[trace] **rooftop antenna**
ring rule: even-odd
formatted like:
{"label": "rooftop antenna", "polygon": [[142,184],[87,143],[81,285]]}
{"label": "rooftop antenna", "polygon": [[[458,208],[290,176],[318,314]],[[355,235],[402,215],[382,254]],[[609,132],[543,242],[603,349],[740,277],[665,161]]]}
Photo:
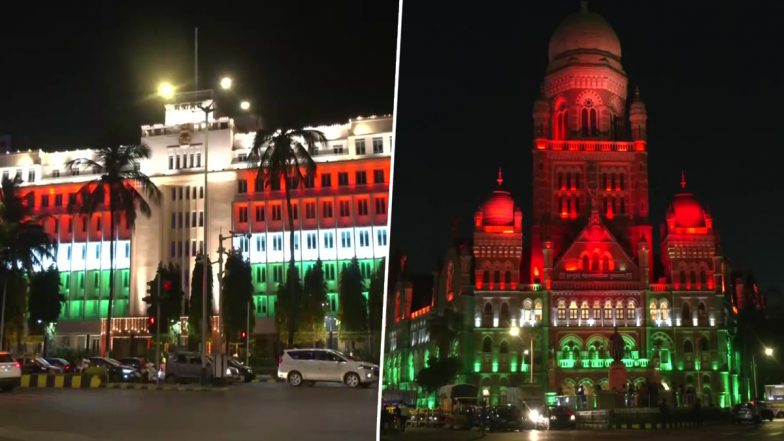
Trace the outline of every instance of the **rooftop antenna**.
{"label": "rooftop antenna", "polygon": [[681,181],[680,183],[683,190],[687,189],[686,188],[687,183],[685,177],[685,173],[682,169],[681,174]]}
{"label": "rooftop antenna", "polygon": [[502,186],[503,182],[502,170],[501,167],[499,167],[497,181],[499,187]]}

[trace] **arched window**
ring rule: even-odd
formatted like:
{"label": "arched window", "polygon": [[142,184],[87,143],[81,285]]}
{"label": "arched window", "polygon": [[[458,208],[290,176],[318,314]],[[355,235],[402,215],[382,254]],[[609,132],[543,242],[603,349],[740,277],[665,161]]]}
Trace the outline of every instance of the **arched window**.
{"label": "arched window", "polygon": [[612,303],[609,299],[605,301],[604,310],[604,319],[607,320],[611,320],[612,318]]}
{"label": "arched window", "polygon": [[591,267],[591,271],[595,272],[599,272],[600,270],[599,265],[600,267],[600,256],[596,253],[595,253],[592,260],[591,261],[592,266]]}
{"label": "arched window", "polygon": [[493,317],[493,305],[489,302],[485,304],[483,313],[482,322],[482,327],[492,327]]}
{"label": "arched window", "polygon": [[530,321],[533,318],[532,303],[530,299],[525,299],[523,303],[523,321],[528,322],[526,321]]}
{"label": "arched window", "polygon": [[706,307],[704,303],[700,302],[698,306],[698,312],[697,310],[698,316],[698,318],[702,318],[706,316],[707,315],[707,311]]}
{"label": "arched window", "polygon": [[583,320],[587,320],[590,316],[590,311],[589,304],[587,300],[585,300],[581,303],[580,314],[580,318]]}
{"label": "arched window", "polygon": [[690,284],[692,289],[696,286],[697,278],[696,272],[695,271],[691,271],[690,274]]}
{"label": "arched window", "polygon": [[703,268],[700,272],[700,283],[704,289],[705,285],[706,287],[707,281],[707,275],[705,270]]}
{"label": "arched window", "polygon": [[627,318],[632,320],[636,318],[636,304],[634,300],[629,300],[627,304]]}
{"label": "arched window", "polygon": [[596,320],[600,320],[601,318],[601,305],[600,301],[596,300],[595,300],[593,304],[593,319]]}
{"label": "arched window", "polygon": [[669,309],[668,300],[664,299],[660,301],[660,311],[661,319],[665,321],[670,319],[669,318]]}
{"label": "arched window", "polygon": [[681,270],[680,273],[680,284],[683,286],[681,287],[685,286],[686,282],[686,274],[685,270]]}
{"label": "arched window", "polygon": [[534,319],[539,322],[542,318],[542,303],[540,299],[535,300],[534,313]]}
{"label": "arched window", "polygon": [[593,105],[590,100],[586,100],[584,106],[581,111],[581,127],[583,136],[596,136],[598,133],[598,127],[597,114],[596,109],[592,107]]}
{"label": "arched window", "polygon": [[511,284],[512,280],[512,275],[511,271],[506,271],[504,277],[504,282],[507,288],[509,288]]}
{"label": "arched window", "polygon": [[582,265],[581,270],[584,271],[589,271],[591,266],[590,264],[590,260],[588,256],[589,255],[583,255],[582,260]]}
{"label": "arched window", "polygon": [[701,337],[700,336],[699,343],[700,352],[705,352],[709,351],[709,347],[708,340],[705,336]]}
{"label": "arched window", "polygon": [[508,345],[506,341],[502,341],[500,345],[499,346],[499,353],[502,354],[508,354],[509,352]]}
{"label": "arched window", "polygon": [[500,326],[503,327],[508,327],[510,324],[510,312],[509,307],[507,303],[503,303],[501,308],[500,317]]}
{"label": "arched window", "polygon": [[489,270],[485,270],[483,273],[482,282],[484,286],[487,286],[489,284],[490,280],[490,274]]}
{"label": "arched window", "polygon": [[497,288],[500,283],[501,276],[500,275],[500,271],[495,271],[494,274],[494,284]]}
{"label": "arched window", "polygon": [[686,324],[690,324],[691,322],[691,316],[690,307],[688,303],[684,302],[682,305],[681,318],[685,325]]}
{"label": "arched window", "polygon": [[690,340],[685,340],[684,343],[683,347],[684,353],[693,353],[693,346]]}
{"label": "arched window", "polygon": [[652,300],[649,305],[650,317],[652,321],[655,321],[659,319],[659,314],[656,301]]}
{"label": "arched window", "polygon": [[559,299],[557,305],[557,319],[562,320],[566,319],[566,304],[564,299]]}
{"label": "arched window", "polygon": [[577,303],[574,299],[570,302],[569,309],[569,319],[572,320],[576,320],[578,315],[577,307]]}
{"label": "arched window", "polygon": [[568,111],[563,104],[559,108],[555,113],[553,119],[553,138],[556,140],[564,140],[568,131]]}
{"label": "arched window", "polygon": [[624,318],[624,306],[622,301],[618,300],[616,303],[616,319],[621,320],[625,319]]}
{"label": "arched window", "polygon": [[491,353],[492,351],[492,341],[490,337],[486,336],[483,340],[482,348],[482,352],[485,353]]}
{"label": "arched window", "polygon": [[611,258],[607,255],[605,255],[602,260],[602,270],[603,272],[607,272],[611,271],[613,266],[612,263]]}

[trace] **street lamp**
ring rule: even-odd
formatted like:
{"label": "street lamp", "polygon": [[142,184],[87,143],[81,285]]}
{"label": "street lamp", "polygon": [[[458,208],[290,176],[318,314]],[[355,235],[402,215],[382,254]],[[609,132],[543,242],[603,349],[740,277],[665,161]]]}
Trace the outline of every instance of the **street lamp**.
{"label": "street lamp", "polygon": [[175,92],[175,87],[171,83],[167,82],[161,82],[158,86],[157,92],[160,97],[164,99],[170,99],[174,96]]}
{"label": "street lamp", "polygon": [[249,110],[251,105],[249,101],[245,100],[244,100],[240,102],[240,107],[241,109],[246,111]]}
{"label": "street lamp", "polygon": [[772,347],[765,347],[764,350],[765,355],[769,357],[772,357],[774,352]]}
{"label": "street lamp", "polygon": [[[754,379],[754,396],[755,400],[758,399],[758,390],[757,373],[757,369],[756,354],[752,352],[753,381]],[[764,355],[770,358],[773,358],[774,351],[772,347],[765,346],[763,350]]]}
{"label": "street lamp", "polygon": [[226,90],[227,90],[231,89],[233,82],[232,78],[228,77],[229,76],[224,76],[220,81],[220,85],[221,89]]}

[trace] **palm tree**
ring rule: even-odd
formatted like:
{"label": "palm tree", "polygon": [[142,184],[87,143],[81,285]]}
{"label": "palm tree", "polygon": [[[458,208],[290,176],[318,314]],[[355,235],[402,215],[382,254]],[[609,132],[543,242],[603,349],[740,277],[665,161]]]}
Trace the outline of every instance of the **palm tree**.
{"label": "palm tree", "polygon": [[[10,291],[18,293],[18,290],[10,290],[10,286],[14,286],[14,281],[9,285],[9,277],[19,277],[24,273],[31,274],[36,268],[43,269],[45,263],[44,259],[54,259],[55,244],[46,233],[41,223],[41,219],[33,216],[31,207],[24,203],[19,186],[20,180],[4,178],[0,186],[0,270],[3,280],[3,302]],[[25,302],[15,302],[22,306]]]}
{"label": "palm tree", "polygon": [[139,171],[139,162],[150,157],[150,148],[145,145],[125,145],[99,148],[95,152],[94,159],[83,158],[70,161],[66,165],[70,168],[85,166],[93,170],[101,176],[86,183],[79,190],[81,197],[78,205],[72,205],[71,209],[86,215],[105,210],[108,200],[110,221],[110,276],[105,348],[105,353],[109,355],[111,343],[111,325],[114,295],[114,264],[117,220],[116,215],[125,218],[128,229],[134,229],[138,208],[147,218],[152,214],[147,199],[156,205],[160,204],[161,192],[148,176]]}
{"label": "palm tree", "polygon": [[[287,280],[299,280],[294,255],[294,222],[290,191],[292,186],[299,187],[307,179],[315,179],[316,165],[310,155],[318,146],[327,144],[326,136],[320,131],[308,129],[291,129],[270,131],[262,129],[256,133],[254,144],[249,157],[251,162],[257,165],[258,169],[257,179],[262,179],[266,186],[270,186],[283,180],[287,209],[290,237],[290,256]],[[296,330],[296,315],[299,306],[298,283],[287,283],[290,298],[287,303],[289,311],[287,311],[289,329],[288,338],[288,346],[292,347]]]}

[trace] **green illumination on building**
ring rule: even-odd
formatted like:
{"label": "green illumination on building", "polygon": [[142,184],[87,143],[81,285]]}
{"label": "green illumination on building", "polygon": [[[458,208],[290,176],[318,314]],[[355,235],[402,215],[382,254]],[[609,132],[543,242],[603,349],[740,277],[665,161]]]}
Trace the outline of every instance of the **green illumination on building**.
{"label": "green illumination on building", "polygon": [[498,373],[498,363],[497,359],[492,361],[492,372],[496,373],[497,371]]}
{"label": "green illumination on building", "polygon": [[555,405],[556,403],[556,392],[546,392],[545,395],[545,400],[548,406],[549,405]]}
{"label": "green illumination on building", "polygon": [[517,362],[513,360],[513,361],[510,362],[510,372],[516,372],[517,368]]}
{"label": "green illumination on building", "polygon": [[474,372],[477,373],[481,371],[481,362],[479,361],[475,361],[474,364]]}

